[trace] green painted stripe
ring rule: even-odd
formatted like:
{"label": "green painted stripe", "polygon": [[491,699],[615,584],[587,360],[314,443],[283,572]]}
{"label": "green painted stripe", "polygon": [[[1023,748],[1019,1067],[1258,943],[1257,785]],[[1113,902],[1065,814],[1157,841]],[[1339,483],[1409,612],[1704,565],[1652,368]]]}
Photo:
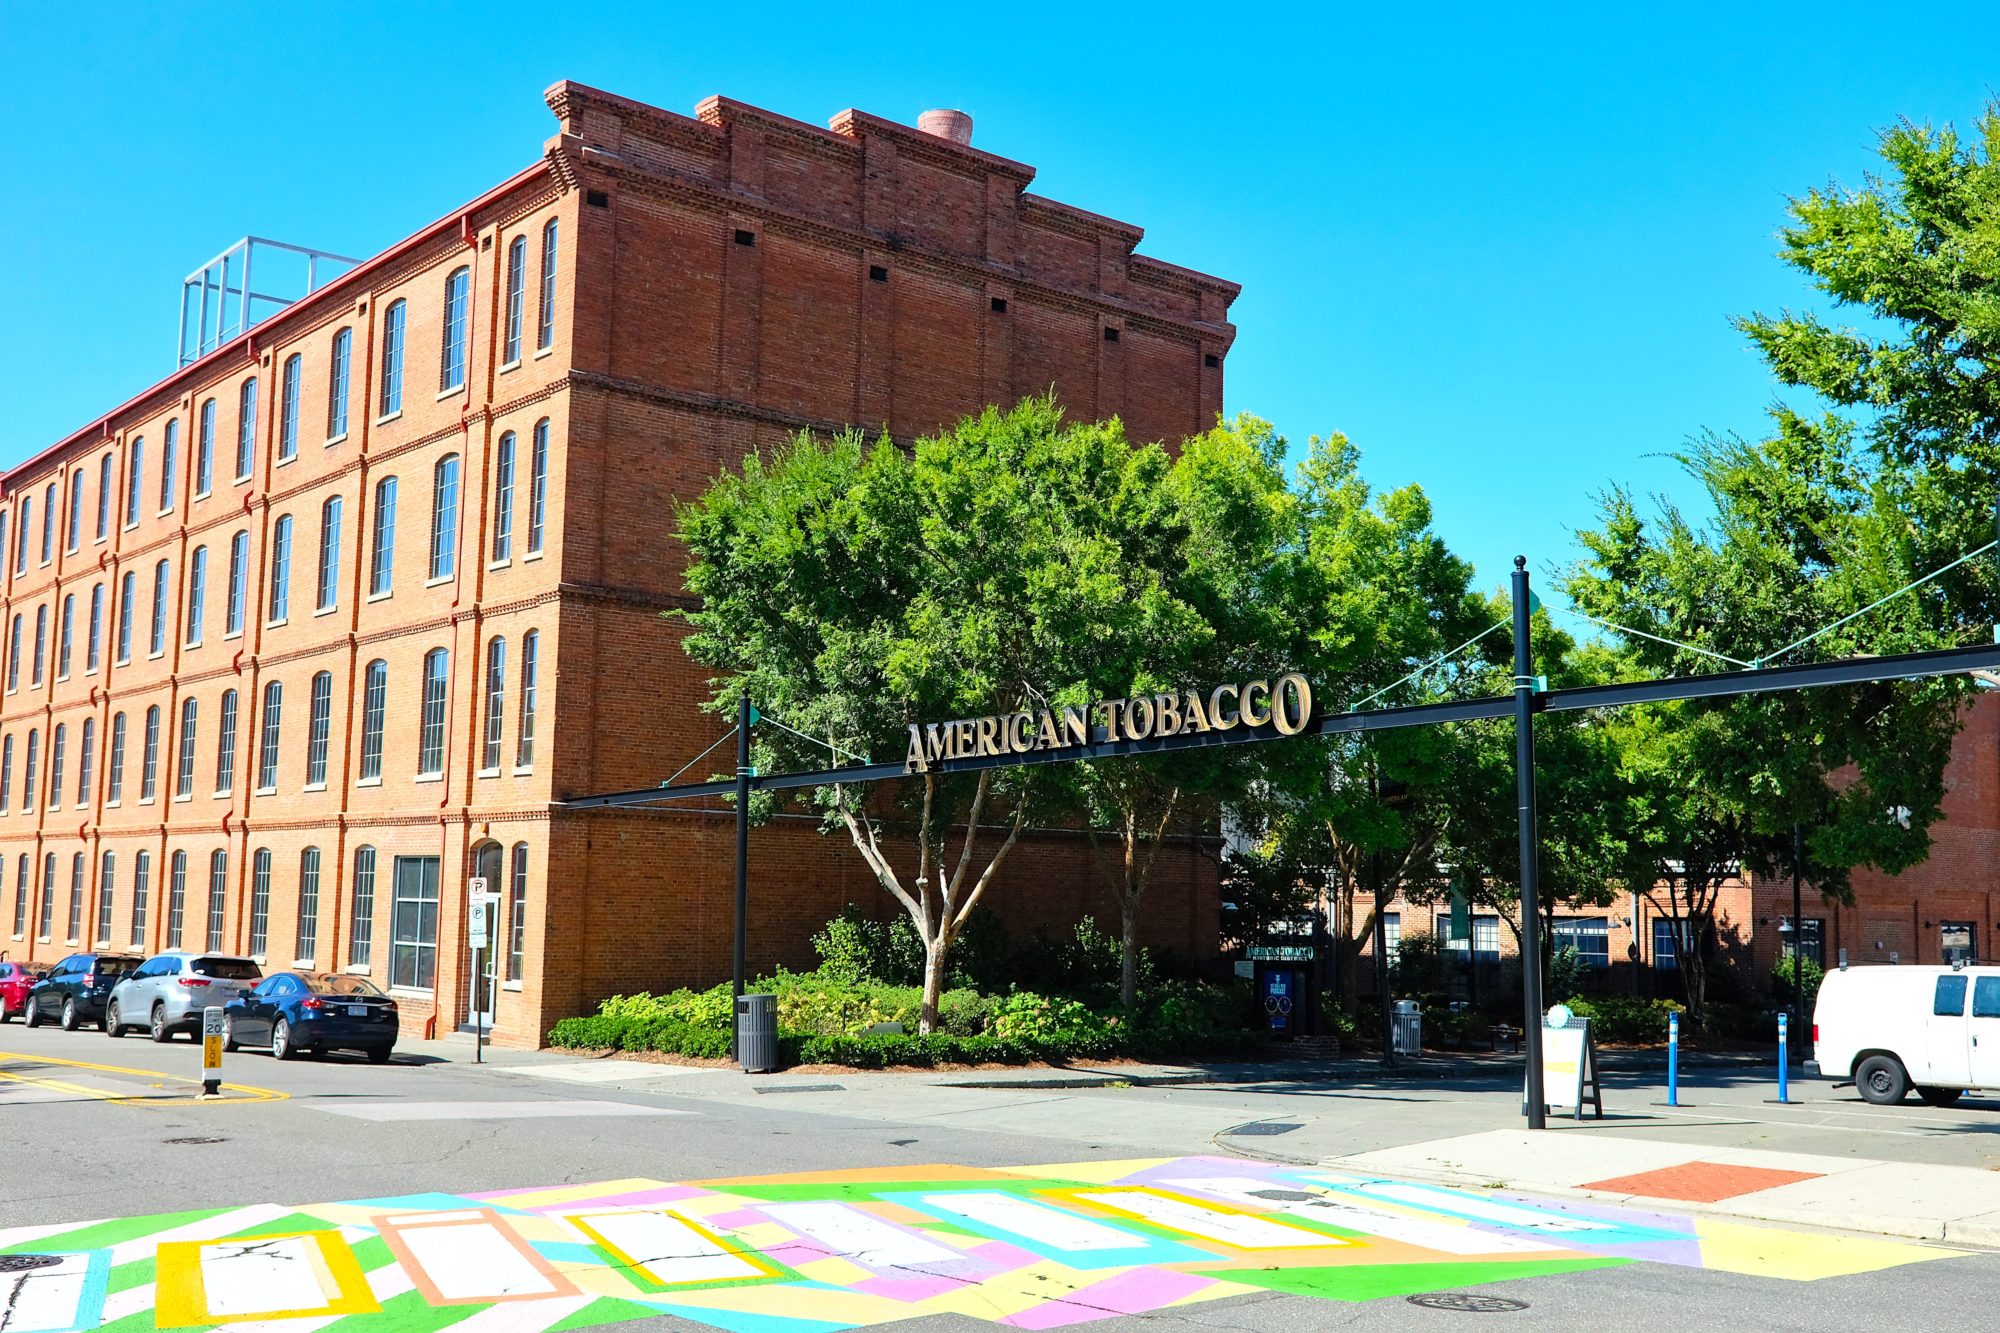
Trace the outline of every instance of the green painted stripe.
{"label": "green painted stripe", "polygon": [[115,1294],[154,1282],[156,1278],[156,1264],[154,1259],[149,1258],[115,1266],[110,1271],[106,1294]]}
{"label": "green painted stripe", "polygon": [[35,1241],[8,1247],[0,1253],[107,1248],[235,1211],[231,1208],[217,1208],[112,1220],[41,1238]]}

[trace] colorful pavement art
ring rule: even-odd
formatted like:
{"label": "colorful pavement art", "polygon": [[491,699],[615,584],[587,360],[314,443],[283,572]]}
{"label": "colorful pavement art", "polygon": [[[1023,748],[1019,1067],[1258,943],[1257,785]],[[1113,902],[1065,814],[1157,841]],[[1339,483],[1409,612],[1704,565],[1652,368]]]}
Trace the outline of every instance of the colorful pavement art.
{"label": "colorful pavement art", "polygon": [[1218,1158],[1184,1158],[993,1169],[933,1166],[671,1183],[637,1179],[471,1195],[422,1194],[300,1207],[258,1206],[0,1231],[0,1324],[10,1333],[247,1327],[364,1333],[462,1328],[468,1333],[554,1333],[669,1313],[732,1333],[824,1333],[952,1312],[1022,1329],[1047,1329],[1265,1291],[1350,1302],[1645,1261],[1805,1281],[1948,1257],[1956,1252],[1879,1240],[1811,1234]]}

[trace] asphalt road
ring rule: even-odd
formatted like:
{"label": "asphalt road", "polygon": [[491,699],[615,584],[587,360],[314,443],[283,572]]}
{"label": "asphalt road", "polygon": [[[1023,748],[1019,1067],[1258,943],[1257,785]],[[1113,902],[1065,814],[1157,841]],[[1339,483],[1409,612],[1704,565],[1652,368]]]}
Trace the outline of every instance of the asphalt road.
{"label": "asphalt road", "polygon": [[[615,1069],[607,1082],[536,1076],[537,1063],[482,1067],[410,1053],[381,1068],[350,1058],[280,1062],[258,1053],[228,1057],[228,1100],[195,1102],[196,1046],[0,1027],[0,1132],[13,1147],[0,1153],[0,1229],[213,1208],[540,1188],[638,1177],[667,1182],[838,1170],[882,1174],[938,1162],[980,1168],[1230,1152],[1293,1161],[1514,1123],[1506,1080],[1433,1089],[1395,1080],[1337,1089],[1309,1086],[1071,1090],[922,1088],[876,1076],[797,1077],[760,1084],[731,1075],[657,1076]],[[1479,1314],[1414,1306],[1400,1294],[1357,1302],[1266,1292],[1109,1318],[1099,1326],[1261,1330],[1309,1327],[1454,1328],[1470,1319],[1558,1328],[1682,1329],[1709,1321],[1758,1328],[1985,1328],[2000,1305],[2000,1254],[1977,1253],[1810,1281],[1649,1262],[1511,1280],[1451,1283],[1448,1290],[1523,1303],[1520,1310]],[[1990,1155],[2000,1105],[1879,1112],[1826,1085],[1807,1085],[1808,1106],[1764,1108],[1750,1081],[1696,1076],[1682,1084],[1690,1118],[1668,1121],[1649,1107],[1618,1134],[1664,1123],[1678,1133],[1782,1138],[1757,1144],[1886,1157],[1898,1151],[1970,1165]],[[992,1328],[966,1313],[913,1319],[913,1329]],[[1650,1090],[1633,1081],[1607,1090],[1610,1107],[1637,1106]],[[1228,1133],[1243,1125],[1280,1119],[1303,1127],[1276,1137]],[[686,1321],[663,1314],[624,1326],[688,1328]]]}

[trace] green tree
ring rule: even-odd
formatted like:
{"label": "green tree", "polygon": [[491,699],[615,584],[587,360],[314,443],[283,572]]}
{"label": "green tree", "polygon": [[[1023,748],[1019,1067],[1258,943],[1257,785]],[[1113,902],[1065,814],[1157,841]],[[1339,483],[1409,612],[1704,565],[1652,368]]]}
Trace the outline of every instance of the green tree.
{"label": "green tree", "polygon": [[[1050,398],[985,413],[904,448],[887,439],[799,437],[767,458],[754,455],[679,513],[680,533],[693,555],[686,583],[700,601],[686,651],[718,673],[710,709],[728,714],[743,692],[795,732],[766,727],[759,735],[759,763],[823,767],[827,755],[796,732],[878,759],[903,755],[910,724],[1089,702],[1111,665],[1145,660],[1144,646],[1200,630],[1199,618],[1161,575],[1184,557],[1184,525],[1167,481],[1173,464],[1161,447],[1128,443],[1118,423],[1069,424]],[[829,830],[843,830],[881,888],[902,906],[925,945],[923,1030],[934,1028],[952,943],[995,880],[1031,818],[1069,810],[1055,766],[1035,765],[953,776],[928,771],[872,792],[834,783],[812,794]]]}

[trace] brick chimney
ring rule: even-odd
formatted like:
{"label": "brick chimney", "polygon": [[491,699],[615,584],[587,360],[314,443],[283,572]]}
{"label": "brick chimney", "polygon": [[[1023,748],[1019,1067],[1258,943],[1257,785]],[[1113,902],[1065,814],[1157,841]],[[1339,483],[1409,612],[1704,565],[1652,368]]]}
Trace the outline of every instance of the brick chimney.
{"label": "brick chimney", "polygon": [[963,111],[951,109],[935,109],[922,112],[917,121],[918,131],[946,139],[962,146],[971,146],[973,130],[973,118]]}

